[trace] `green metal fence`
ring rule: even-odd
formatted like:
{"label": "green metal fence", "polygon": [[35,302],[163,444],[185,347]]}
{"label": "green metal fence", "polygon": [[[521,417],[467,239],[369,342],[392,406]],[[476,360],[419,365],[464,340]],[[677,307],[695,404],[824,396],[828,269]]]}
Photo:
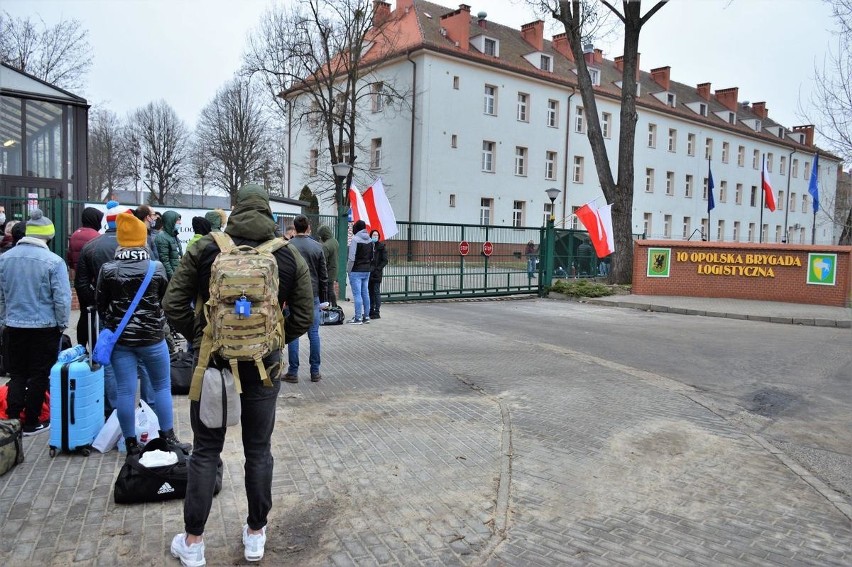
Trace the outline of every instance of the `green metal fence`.
{"label": "green metal fence", "polygon": [[64,258],[70,234],[77,228],[85,202],[48,197],[38,197],[32,199],[23,197],[3,196],[2,203],[6,210],[7,221],[13,220],[25,223],[31,211],[36,208],[41,209],[46,217],[50,219],[54,224],[56,235],[49,245],[52,251]]}

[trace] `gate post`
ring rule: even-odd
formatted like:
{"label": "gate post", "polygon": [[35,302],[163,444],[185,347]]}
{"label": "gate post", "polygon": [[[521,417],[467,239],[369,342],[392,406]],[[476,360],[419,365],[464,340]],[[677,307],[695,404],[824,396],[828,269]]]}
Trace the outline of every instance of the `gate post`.
{"label": "gate post", "polygon": [[539,296],[544,297],[548,288],[551,286],[552,282],[554,267],[555,245],[555,220],[552,214],[548,219],[545,231],[544,250],[544,265],[543,276],[539,288]]}

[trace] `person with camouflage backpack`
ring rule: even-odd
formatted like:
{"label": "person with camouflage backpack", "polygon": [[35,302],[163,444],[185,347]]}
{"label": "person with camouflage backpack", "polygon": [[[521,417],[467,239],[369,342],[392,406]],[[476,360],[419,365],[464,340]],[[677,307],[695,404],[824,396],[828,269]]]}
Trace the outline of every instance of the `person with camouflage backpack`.
{"label": "person with camouflage backpack", "polygon": [[[274,236],[274,224],[267,193],[260,185],[248,184],[241,189],[224,233],[204,235],[183,257],[172,278],[163,302],[163,307],[174,329],[193,340],[194,352],[200,353],[197,364],[202,372],[208,367],[231,369],[240,390],[242,438],[245,460],[245,486],[249,514],[242,534],[246,560],[255,561],[262,559],[266,537],[267,517],[272,505],[271,490],[273,463],[271,443],[280,378],[284,371],[281,351],[283,346],[306,332],[313,321],[313,291],[308,267],[298,251]],[[170,552],[185,565],[205,565],[203,533],[211,508],[218,463],[225,442],[226,428],[209,428],[202,422],[199,403],[190,391],[190,419],[194,435],[194,450],[189,466],[189,478],[184,505],[184,532],[175,535]],[[258,274],[265,277],[262,258],[271,253],[277,268],[277,296],[274,300],[278,313],[263,319],[273,327],[263,345],[255,340],[242,340],[228,334],[241,324],[254,325],[250,316],[246,320],[234,319],[236,294],[222,288],[231,286],[232,276],[242,277],[246,262],[230,258],[236,254],[244,260],[256,256],[250,263],[256,267],[247,281],[254,281]],[[252,316],[260,311],[267,313],[271,301],[263,285],[255,289],[239,289],[238,302],[243,294],[250,303]],[[278,317],[285,303],[289,310],[285,320]],[[188,307],[193,301],[196,305],[195,311]],[[214,323],[208,324],[208,313]]]}

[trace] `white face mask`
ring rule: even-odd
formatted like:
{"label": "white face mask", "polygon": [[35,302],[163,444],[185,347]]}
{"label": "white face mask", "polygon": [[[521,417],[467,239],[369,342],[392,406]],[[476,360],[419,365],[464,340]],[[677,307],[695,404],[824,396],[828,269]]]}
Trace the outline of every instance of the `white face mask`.
{"label": "white face mask", "polygon": [[0,213],[0,224],[2,224],[6,222],[6,217],[5,213]]}

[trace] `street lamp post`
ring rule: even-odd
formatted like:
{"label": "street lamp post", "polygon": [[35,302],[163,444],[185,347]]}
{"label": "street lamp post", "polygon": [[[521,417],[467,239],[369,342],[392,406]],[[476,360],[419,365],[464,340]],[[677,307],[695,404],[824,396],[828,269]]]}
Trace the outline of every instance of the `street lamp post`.
{"label": "street lamp post", "polygon": [[345,204],[344,195],[344,183],[350,173],[352,168],[350,164],[343,162],[332,164],[335,180],[335,200],[337,204],[337,210],[338,216],[336,230],[336,235],[339,246],[338,255],[338,273],[339,299],[345,299],[346,295],[346,268],[348,253],[348,244],[347,240],[348,226],[348,208]]}
{"label": "street lamp post", "polygon": [[554,268],[555,246],[555,201],[561,192],[559,188],[550,188],[545,191],[551,203],[550,214],[547,221],[545,236],[545,255],[544,259],[545,263],[543,275],[543,280],[540,287],[540,294],[543,295],[546,288],[551,286]]}

